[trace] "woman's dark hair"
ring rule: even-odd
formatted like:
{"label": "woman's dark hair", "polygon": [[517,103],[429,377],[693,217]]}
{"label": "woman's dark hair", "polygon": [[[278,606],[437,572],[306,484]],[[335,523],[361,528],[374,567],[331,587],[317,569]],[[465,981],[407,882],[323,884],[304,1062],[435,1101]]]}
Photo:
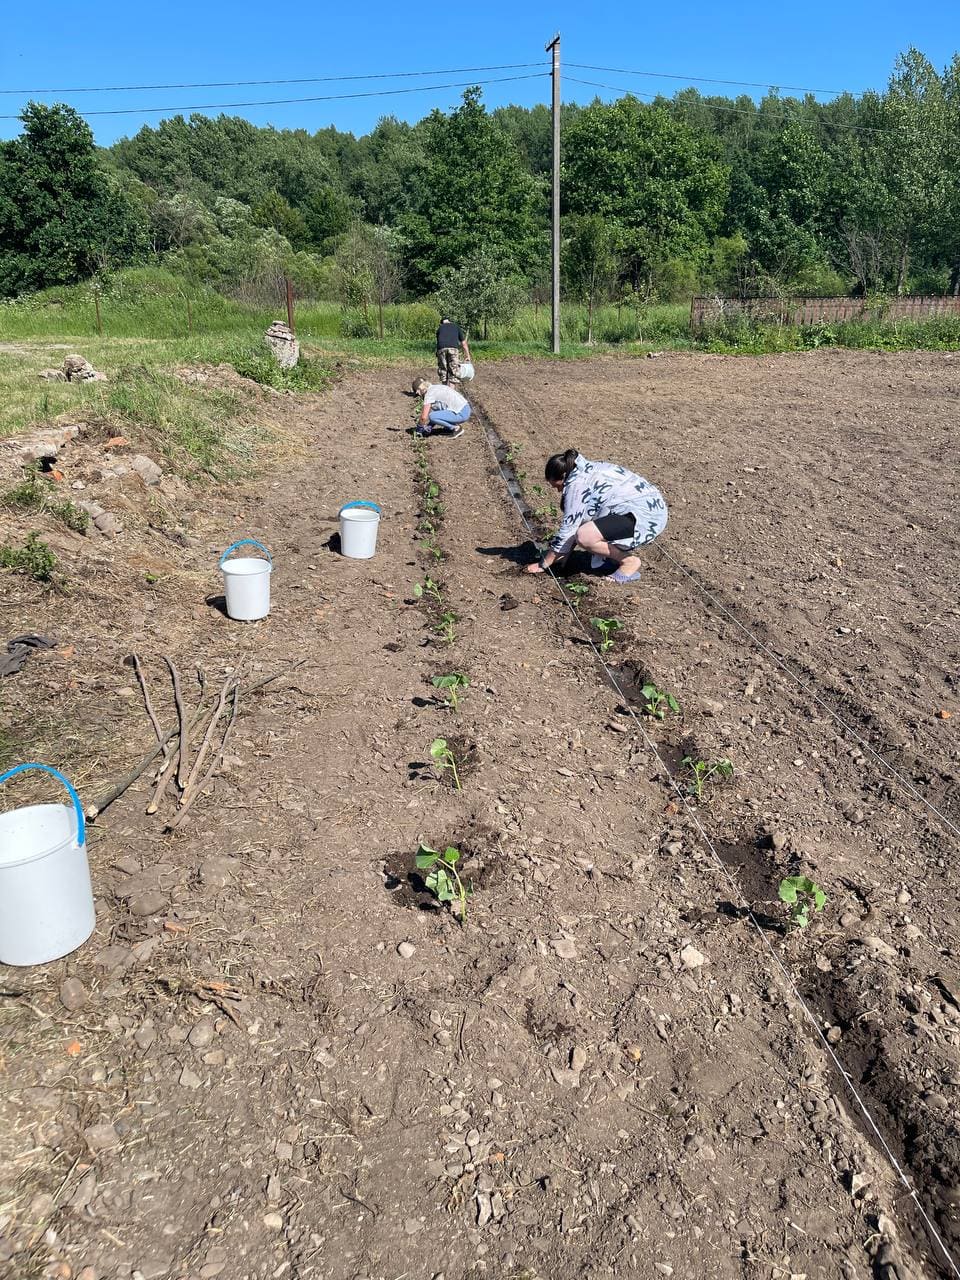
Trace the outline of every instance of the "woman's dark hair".
{"label": "woman's dark hair", "polygon": [[545,467],[545,477],[547,481],[553,483],[567,478],[575,468],[579,451],[575,448],[571,448],[562,453],[553,454],[547,461]]}

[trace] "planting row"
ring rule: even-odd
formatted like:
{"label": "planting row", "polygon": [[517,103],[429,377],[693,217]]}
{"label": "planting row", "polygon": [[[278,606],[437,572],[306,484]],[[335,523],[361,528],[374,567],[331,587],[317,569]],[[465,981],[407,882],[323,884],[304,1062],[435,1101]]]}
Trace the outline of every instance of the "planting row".
{"label": "planting row", "polygon": [[[591,588],[588,584],[557,577],[569,604],[593,646],[607,665],[612,652],[627,639],[626,625],[621,619],[593,613],[588,606]],[[706,804],[714,787],[733,780],[735,767],[729,757],[703,758],[695,752],[684,752],[679,760],[686,803]],[[532,505],[527,495],[526,473],[519,465],[522,445],[506,445],[500,460],[527,501],[525,515],[541,540],[546,540],[559,513],[553,505],[543,503],[544,489],[538,484],[530,485],[530,492],[537,505]],[[814,913],[822,911],[828,897],[820,885],[803,874],[781,878],[778,888],[779,899],[790,908],[789,924],[797,929],[806,927]],[[662,688],[649,675],[637,682],[630,663],[630,684],[635,686],[635,695],[632,699],[640,714],[654,722],[663,722],[670,716],[682,716],[679,698],[672,692]]]}

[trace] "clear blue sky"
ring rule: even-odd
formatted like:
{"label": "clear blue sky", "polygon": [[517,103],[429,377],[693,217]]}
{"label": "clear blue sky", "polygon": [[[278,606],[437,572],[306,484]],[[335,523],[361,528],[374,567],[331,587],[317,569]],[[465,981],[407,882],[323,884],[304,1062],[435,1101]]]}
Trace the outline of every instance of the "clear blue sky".
{"label": "clear blue sky", "polygon": [[[135,0],[45,1],[40,24],[36,5],[7,3],[0,43],[0,89],[10,90],[338,76],[547,61],[543,46],[556,30],[561,31],[563,62],[806,87],[860,91],[884,86],[898,53],[914,44],[940,69],[960,46],[957,0],[828,0],[809,0],[804,4],[751,0],[724,6],[713,0],[634,5],[625,0],[560,0],[552,5],[501,0],[480,4],[405,3],[255,3],[251,0],[171,0],[156,5]],[[460,100],[460,87],[361,99],[227,109],[258,124],[316,129],[330,125],[359,134],[369,131],[383,114],[416,121],[434,107],[448,110]],[[157,89],[134,92],[35,94],[42,101],[66,100],[83,113],[112,108],[179,107],[406,87],[417,81],[386,81],[212,89]],[[643,92],[672,92],[686,83],[565,68],[564,100],[581,102],[618,95],[572,83],[574,76]],[[491,84],[484,91],[488,105],[549,101],[547,79]],[[173,112],[89,117],[98,142],[105,145]],[[423,78],[424,85],[528,74],[519,70]],[[28,99],[21,94],[0,93],[0,115],[16,114]],[[0,138],[17,135],[17,120],[0,120]],[[698,85],[705,92],[741,93],[741,89]]]}

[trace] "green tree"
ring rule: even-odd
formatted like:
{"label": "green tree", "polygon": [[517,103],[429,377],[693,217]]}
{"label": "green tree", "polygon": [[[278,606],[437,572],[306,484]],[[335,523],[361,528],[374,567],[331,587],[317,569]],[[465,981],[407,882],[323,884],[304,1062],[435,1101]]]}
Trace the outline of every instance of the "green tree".
{"label": "green tree", "polygon": [[674,119],[664,107],[646,107],[630,96],[610,105],[595,103],[578,114],[570,125],[564,144],[563,182],[566,212],[577,215],[595,214],[614,229],[634,279],[648,277],[655,263],[673,257],[691,258],[703,252],[720,225],[730,178],[716,142]]}
{"label": "green tree", "polygon": [[304,247],[311,237],[305,217],[297,210],[276,190],[272,190],[260,198],[252,207],[252,214],[254,222],[261,227],[274,229],[287,239],[296,250]]}
{"label": "green tree", "polygon": [[98,162],[90,129],[72,107],[31,103],[22,111],[23,134],[0,148],[0,293],[5,295],[80,280],[98,268],[123,262],[145,245],[144,227],[120,183],[109,178]]}
{"label": "green tree", "polygon": [[614,228],[598,214],[588,214],[572,219],[568,228],[568,238],[564,248],[563,263],[568,281],[577,296],[586,301],[588,306],[588,322],[587,343],[592,345],[594,307],[599,295],[610,285],[618,267],[616,236]]}
{"label": "green tree", "polygon": [[483,339],[487,338],[490,323],[508,323],[513,319],[524,300],[524,281],[516,273],[511,260],[503,251],[492,248],[481,248],[466,256],[457,267],[448,268],[442,272],[438,294],[439,309],[445,314],[459,316],[467,329],[481,329]]}
{"label": "green tree", "polygon": [[355,308],[361,310],[366,320],[368,309],[375,296],[375,282],[370,251],[370,243],[366,228],[358,223],[342,237],[335,255],[335,265],[338,291],[342,305],[346,308]]}
{"label": "green tree", "polygon": [[544,248],[546,204],[542,184],[524,171],[514,143],[483,107],[479,89],[467,89],[462,104],[449,117],[435,110],[424,123],[422,135],[425,161],[410,199],[410,209],[400,217],[398,228],[408,242],[412,285],[421,292],[434,288],[449,271],[484,250],[504,262],[510,275],[526,274]]}

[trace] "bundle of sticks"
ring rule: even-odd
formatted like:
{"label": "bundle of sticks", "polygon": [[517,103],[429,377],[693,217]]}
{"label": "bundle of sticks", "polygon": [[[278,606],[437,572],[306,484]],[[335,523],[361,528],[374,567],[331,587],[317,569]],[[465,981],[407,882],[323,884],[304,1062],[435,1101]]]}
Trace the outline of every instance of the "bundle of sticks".
{"label": "bundle of sticks", "polygon": [[[91,822],[120,796],[156,761],[151,797],[146,808],[146,814],[156,814],[167,796],[173,796],[174,812],[165,823],[165,831],[175,831],[183,824],[189,811],[223,763],[228,741],[237,719],[241,697],[246,697],[297,667],[299,663],[245,685],[241,683],[242,664],[228,674],[214,702],[203,702],[204,679],[200,672],[201,694],[200,705],[191,714],[185,707],[181,677],[177,666],[169,656],[162,655],[172,681],[177,725],[168,731],[164,731],[155,712],[148,685],[138,655],[134,652],[128,661],[133,666],[144,697],[145,708],[156,737],[156,744],[141,762],[85,812]],[[199,743],[191,763],[191,741]]]}

